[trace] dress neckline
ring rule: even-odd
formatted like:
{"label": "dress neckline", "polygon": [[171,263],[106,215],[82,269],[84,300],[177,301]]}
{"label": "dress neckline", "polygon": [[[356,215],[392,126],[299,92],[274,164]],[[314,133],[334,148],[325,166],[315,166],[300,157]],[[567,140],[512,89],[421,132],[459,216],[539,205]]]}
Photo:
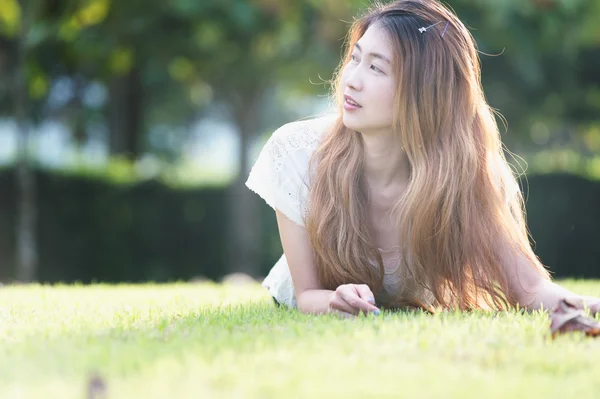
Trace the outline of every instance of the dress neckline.
{"label": "dress neckline", "polygon": [[398,250],[402,247],[399,245],[395,245],[387,249],[385,249],[378,247],[376,248],[381,252],[389,252]]}

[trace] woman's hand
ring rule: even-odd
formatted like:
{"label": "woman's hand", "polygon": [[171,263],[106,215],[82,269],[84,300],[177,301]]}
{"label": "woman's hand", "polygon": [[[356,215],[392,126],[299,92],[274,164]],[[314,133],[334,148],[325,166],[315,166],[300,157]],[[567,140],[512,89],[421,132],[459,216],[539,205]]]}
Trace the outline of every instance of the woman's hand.
{"label": "woman's hand", "polygon": [[365,284],[345,284],[339,286],[331,295],[329,301],[329,312],[340,314],[345,317],[351,317],[359,315],[361,311],[366,314],[371,313],[378,315],[380,314],[380,310],[375,306],[375,301],[374,296],[370,288]]}
{"label": "woman's hand", "polygon": [[577,310],[583,310],[587,309],[592,317],[594,317],[600,313],[600,298],[589,296],[585,296],[574,294],[572,295],[565,295],[558,297],[556,306],[554,306],[552,310],[554,310],[558,308],[561,301],[563,299],[567,300],[572,307]]}
{"label": "woman's hand", "polygon": [[557,335],[576,331],[583,332],[588,336],[596,337],[600,335],[600,324],[592,317],[587,317],[582,309],[588,308],[593,315],[598,314],[598,305],[600,302],[600,298],[578,296],[570,298],[562,298],[554,309],[550,316],[551,323],[550,327],[552,338],[555,338]]}
{"label": "woman's hand", "polygon": [[595,316],[600,313],[600,298],[589,296],[580,296],[575,299],[577,300],[572,301],[578,309],[584,310],[586,307],[590,312],[591,316]]}

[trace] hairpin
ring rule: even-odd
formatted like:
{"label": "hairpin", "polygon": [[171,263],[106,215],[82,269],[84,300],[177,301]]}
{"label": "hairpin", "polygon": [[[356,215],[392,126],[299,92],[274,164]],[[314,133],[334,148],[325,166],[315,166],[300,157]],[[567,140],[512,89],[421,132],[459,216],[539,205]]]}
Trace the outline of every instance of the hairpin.
{"label": "hairpin", "polygon": [[443,38],[446,31],[448,27],[449,23],[449,21],[448,21],[445,26],[445,27],[441,36]]}
{"label": "hairpin", "polygon": [[[444,21],[440,21],[438,22],[426,27],[422,27],[418,29],[420,33],[423,33],[427,31],[427,29],[428,29]],[[443,37],[448,27],[449,23],[449,21],[448,20],[441,36]]]}

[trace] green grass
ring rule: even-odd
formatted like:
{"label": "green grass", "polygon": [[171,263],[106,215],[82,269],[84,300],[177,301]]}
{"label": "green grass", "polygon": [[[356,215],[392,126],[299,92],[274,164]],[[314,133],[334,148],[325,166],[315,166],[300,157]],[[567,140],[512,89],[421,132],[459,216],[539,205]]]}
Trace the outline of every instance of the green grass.
{"label": "green grass", "polygon": [[[88,377],[96,372],[106,382],[108,398],[355,398],[376,397],[544,398],[597,397],[600,387],[600,340],[586,337],[579,333],[561,336],[554,341],[549,338],[548,314],[508,312],[494,315],[477,312],[472,314],[450,313],[432,316],[417,312],[388,313],[348,320],[329,315],[312,316],[274,307],[267,293],[258,285],[243,288],[210,284],[171,284],[167,285],[24,286],[0,288],[0,398],[84,398]],[[600,281],[568,280],[560,283],[580,294],[600,296]]]}

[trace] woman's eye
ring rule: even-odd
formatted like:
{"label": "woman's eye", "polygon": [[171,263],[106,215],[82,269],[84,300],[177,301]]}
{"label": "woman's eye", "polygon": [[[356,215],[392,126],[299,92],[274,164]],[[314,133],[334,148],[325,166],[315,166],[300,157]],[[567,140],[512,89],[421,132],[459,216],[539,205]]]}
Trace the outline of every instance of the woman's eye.
{"label": "woman's eye", "polygon": [[371,65],[371,69],[377,72],[382,73],[384,72],[379,68],[374,65]]}
{"label": "woman's eye", "polygon": [[358,57],[354,55],[351,55],[351,60],[356,62],[358,61]]}

